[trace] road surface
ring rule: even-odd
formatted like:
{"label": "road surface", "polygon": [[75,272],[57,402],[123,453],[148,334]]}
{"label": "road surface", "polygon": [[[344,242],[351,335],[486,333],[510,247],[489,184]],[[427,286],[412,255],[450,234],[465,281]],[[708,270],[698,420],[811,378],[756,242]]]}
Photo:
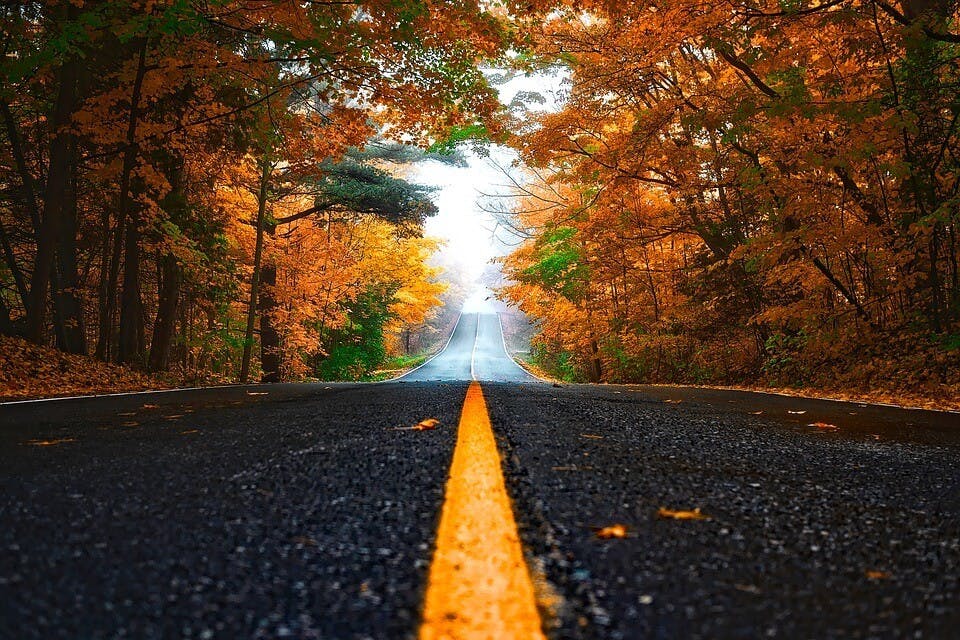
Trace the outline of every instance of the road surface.
{"label": "road surface", "polygon": [[[438,530],[475,536],[478,546],[504,537],[523,557],[488,566],[491,581],[519,564],[519,588],[537,603],[526,611],[547,638],[908,637],[955,638],[960,624],[960,422],[957,415],[740,393],[631,386],[554,385],[531,379],[506,358],[496,317],[464,315],[446,350],[416,372],[390,383],[255,386],[0,405],[0,638],[428,638],[432,618],[445,624],[460,618],[444,614],[442,563],[457,576],[460,564],[444,560]],[[476,498],[501,515],[505,534],[486,527],[486,507],[454,508]],[[659,509],[699,512],[707,520],[659,517]],[[625,538],[598,539],[597,530],[624,524]],[[504,489],[510,500],[486,501],[488,482]],[[432,431],[409,429],[428,417],[440,421]],[[480,471],[489,475],[447,482]]]}
{"label": "road surface", "polygon": [[420,367],[398,379],[405,382],[423,381],[475,380],[493,382],[519,382],[524,383],[537,382],[536,378],[523,369],[508,355],[502,335],[502,327],[497,313],[463,313],[456,325],[448,343],[440,353]]}

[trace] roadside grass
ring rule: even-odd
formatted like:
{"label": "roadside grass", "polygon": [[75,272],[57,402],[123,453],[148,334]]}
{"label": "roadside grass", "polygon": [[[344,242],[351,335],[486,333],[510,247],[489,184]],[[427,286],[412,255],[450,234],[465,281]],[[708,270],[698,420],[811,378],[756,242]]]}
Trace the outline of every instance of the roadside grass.
{"label": "roadside grass", "polygon": [[424,363],[427,359],[433,355],[433,352],[426,351],[416,354],[409,354],[394,356],[389,358],[384,361],[380,369],[376,370],[364,380],[371,381],[380,381],[392,379]]}

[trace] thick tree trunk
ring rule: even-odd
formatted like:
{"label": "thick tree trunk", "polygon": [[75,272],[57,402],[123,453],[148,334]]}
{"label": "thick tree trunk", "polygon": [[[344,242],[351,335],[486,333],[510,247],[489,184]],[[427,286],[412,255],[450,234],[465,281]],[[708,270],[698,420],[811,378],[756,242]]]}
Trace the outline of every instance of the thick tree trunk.
{"label": "thick tree trunk", "polygon": [[165,371],[169,366],[171,348],[175,331],[177,310],[182,279],[182,269],[173,254],[166,254],[160,261],[160,283],[157,312],[151,344],[148,367],[151,372]]}
{"label": "thick tree trunk", "polygon": [[126,148],[124,156],[118,205],[118,214],[121,224],[125,224],[123,285],[120,302],[120,314],[118,352],[118,360],[123,363],[142,364],[145,349],[143,308],[140,284],[140,217],[134,210],[130,191],[133,170],[139,157],[139,147],[136,142],[136,135],[139,118],[139,107],[143,81],[146,71],[146,56],[147,44],[144,40],[140,45],[137,72],[132,90],[126,137]]}
{"label": "thick tree trunk", "polygon": [[[84,310],[77,264],[77,238],[78,226],[76,188],[76,175],[71,176],[69,191],[63,210],[61,229],[57,241],[55,276],[52,281],[58,345],[61,350],[71,353],[86,354],[87,344],[84,317]],[[71,165],[76,171],[76,146],[72,145],[71,152],[72,156]]]}
{"label": "thick tree trunk", "polygon": [[145,339],[144,314],[140,282],[141,278],[141,260],[140,233],[138,216],[131,215],[127,227],[124,246],[124,265],[122,289],[120,303],[120,312],[118,358],[121,363],[142,365],[144,361]]}
{"label": "thick tree trunk", "polygon": [[[277,281],[277,267],[275,262],[269,260],[261,267],[259,302],[260,331],[262,382],[279,382],[281,378],[281,338],[273,315],[277,307],[275,292]],[[276,224],[271,220],[265,220],[263,225],[265,234],[273,237],[276,231]]]}
{"label": "thick tree trunk", "polygon": [[[75,55],[67,58],[63,63],[58,74],[58,91],[50,121],[50,129],[53,133],[49,147],[47,177],[43,201],[44,206],[37,237],[37,246],[30,288],[29,315],[27,319],[27,337],[37,344],[43,344],[45,339],[47,302],[51,281],[54,276],[58,241],[63,230],[63,219],[66,211],[71,209],[68,198],[76,196],[70,186],[75,160],[75,137],[69,126],[73,114],[77,108],[81,58]],[[72,5],[68,5],[66,18],[71,17],[78,10]]]}
{"label": "thick tree trunk", "polygon": [[248,382],[255,324],[260,282],[263,247],[264,224],[271,168],[269,163],[264,161],[262,168],[258,197],[258,208],[256,220],[256,237],[253,270],[244,341],[244,345],[239,380],[241,384]]}
{"label": "thick tree trunk", "polygon": [[[180,292],[183,279],[183,269],[173,252],[168,252],[159,258],[157,267],[158,277],[158,304],[155,318],[148,362],[148,369],[152,372],[166,371],[169,367],[172,345],[175,334],[178,306],[180,302]],[[184,162],[179,154],[161,154],[165,159],[165,170],[171,189],[161,204],[172,223],[183,229],[188,223],[188,207],[184,184]]]}

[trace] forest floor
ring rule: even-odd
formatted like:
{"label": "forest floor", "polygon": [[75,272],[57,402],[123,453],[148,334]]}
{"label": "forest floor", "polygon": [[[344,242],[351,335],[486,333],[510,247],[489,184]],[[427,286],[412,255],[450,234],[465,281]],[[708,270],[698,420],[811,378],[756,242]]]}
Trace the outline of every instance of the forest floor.
{"label": "forest floor", "polygon": [[[40,347],[22,339],[0,336],[0,402],[48,397],[103,394],[175,388],[181,386],[175,378],[151,376],[124,366],[100,362],[92,357],[67,354],[50,347]],[[798,397],[852,401],[937,410],[960,410],[960,387],[943,385],[939,389],[925,388],[916,390],[863,388],[841,390],[810,387],[792,387],[753,385],[654,385],[665,387],[687,387],[765,392]],[[375,380],[386,380],[400,375],[424,362],[433,352],[393,358],[376,375]],[[513,358],[536,377],[553,381],[552,377],[530,361],[529,354],[513,352]],[[190,386],[198,386],[192,380]]]}
{"label": "forest floor", "polygon": [[175,383],[145,374],[120,365],[105,363],[88,356],[68,354],[53,348],[39,346],[22,339],[0,336],[0,401],[6,401],[57,396],[92,395],[97,394],[150,390],[177,387]]}

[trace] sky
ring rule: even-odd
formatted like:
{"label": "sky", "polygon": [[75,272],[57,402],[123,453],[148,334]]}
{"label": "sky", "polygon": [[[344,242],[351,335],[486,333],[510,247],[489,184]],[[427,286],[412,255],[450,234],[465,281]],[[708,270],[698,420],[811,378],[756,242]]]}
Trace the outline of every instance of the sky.
{"label": "sky", "polygon": [[[478,280],[492,258],[508,253],[517,241],[502,230],[495,235],[496,224],[492,215],[482,209],[483,194],[509,193],[509,180],[500,167],[510,168],[517,155],[509,149],[494,144],[489,150],[489,157],[483,157],[465,148],[468,167],[455,167],[431,161],[419,164],[410,177],[411,181],[437,188],[433,199],[439,210],[437,215],[426,221],[425,234],[443,240],[445,244],[438,252],[436,260],[439,264],[454,265],[465,272],[471,280]],[[544,104],[526,103],[530,111],[556,111],[561,104],[564,83],[561,75],[542,74],[518,75],[497,87],[503,103],[509,105],[520,92],[536,92],[543,96]],[[514,169],[513,174],[518,177],[522,173]],[[475,291],[473,298],[484,297]]]}

